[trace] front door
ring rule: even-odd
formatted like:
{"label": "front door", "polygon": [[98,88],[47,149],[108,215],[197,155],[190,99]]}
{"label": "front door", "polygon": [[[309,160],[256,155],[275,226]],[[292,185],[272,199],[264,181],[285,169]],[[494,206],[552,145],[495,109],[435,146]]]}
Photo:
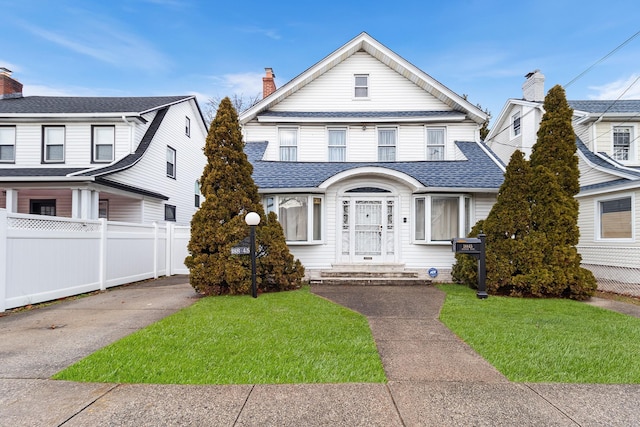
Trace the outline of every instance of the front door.
{"label": "front door", "polygon": [[394,260],[395,235],[394,230],[394,200],[385,198],[359,198],[352,197],[343,199],[342,242],[342,262],[389,262]]}

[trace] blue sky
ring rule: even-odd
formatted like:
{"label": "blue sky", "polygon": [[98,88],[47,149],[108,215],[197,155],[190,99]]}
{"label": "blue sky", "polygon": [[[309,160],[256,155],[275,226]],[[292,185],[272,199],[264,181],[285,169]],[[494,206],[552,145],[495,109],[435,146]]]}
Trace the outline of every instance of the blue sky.
{"label": "blue sky", "polygon": [[[24,84],[24,95],[113,96],[139,96],[196,94],[202,104],[212,97],[234,95],[254,96],[261,92],[264,67],[273,67],[278,88],[354,37],[364,31],[454,91],[489,109],[495,118],[508,98],[520,98],[525,74],[539,68],[546,77],[545,89],[568,83],[640,31],[640,2],[634,0],[595,2],[567,0],[510,1],[474,0],[376,2],[327,0],[323,2],[186,0],[21,0],[0,0],[0,65],[13,70],[13,77]],[[615,99],[626,89],[624,98],[640,100],[640,34],[566,88],[568,99]]]}

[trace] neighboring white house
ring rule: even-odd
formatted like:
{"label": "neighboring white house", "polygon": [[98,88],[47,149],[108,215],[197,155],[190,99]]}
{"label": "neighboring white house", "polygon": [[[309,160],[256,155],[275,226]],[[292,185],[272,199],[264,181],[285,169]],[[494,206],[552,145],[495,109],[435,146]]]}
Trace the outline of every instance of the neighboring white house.
{"label": "neighboring white house", "polygon": [[503,180],[504,166],[479,139],[479,128],[487,118],[484,112],[368,35],[362,33],[281,87],[275,90],[273,71],[268,68],[264,80],[265,98],[240,114],[247,154],[254,167],[253,176],[263,200],[265,210],[277,212],[291,252],[304,263],[310,278],[320,271],[367,267],[419,269],[424,272],[432,268],[439,270],[437,280],[448,280],[454,259],[450,239],[464,237],[477,220],[485,218],[495,201],[497,191]]}
{"label": "neighboring white house", "polygon": [[[575,132],[580,173],[580,192],[576,197],[580,205],[579,219],[580,239],[578,247],[584,266],[592,270],[600,282],[607,280],[622,283],[640,283],[640,177],[640,152],[639,145],[640,117],[640,100],[568,100],[570,107],[574,110],[572,123]],[[544,87],[544,76],[537,70],[526,75],[526,80],[523,86],[523,99],[508,99],[486,139],[487,144],[506,164],[515,149],[519,149],[529,156],[533,145],[536,141],[538,128],[543,115]],[[640,288],[632,292],[640,294]]]}
{"label": "neighboring white house", "polygon": [[22,96],[22,84],[12,78],[9,70],[0,67],[0,207],[11,213],[29,213],[88,219],[106,218],[112,221],[139,223],[166,221],[188,224],[199,205],[199,180],[206,162],[203,151],[207,130],[202,114],[194,96],[128,97],[86,97]]}

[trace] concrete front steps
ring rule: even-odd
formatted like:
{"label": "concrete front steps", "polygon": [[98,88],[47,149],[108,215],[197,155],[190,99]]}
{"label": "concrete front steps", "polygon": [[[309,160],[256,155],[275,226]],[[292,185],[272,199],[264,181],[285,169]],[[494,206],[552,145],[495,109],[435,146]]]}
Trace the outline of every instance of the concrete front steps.
{"label": "concrete front steps", "polygon": [[387,286],[391,285],[412,286],[419,285],[424,286],[432,283],[431,279],[426,272],[416,269],[406,269],[403,264],[392,264],[388,263],[380,264],[374,264],[365,263],[361,264],[334,264],[331,269],[322,270],[310,272],[309,277],[310,284],[334,285],[348,285],[361,286],[382,285]]}

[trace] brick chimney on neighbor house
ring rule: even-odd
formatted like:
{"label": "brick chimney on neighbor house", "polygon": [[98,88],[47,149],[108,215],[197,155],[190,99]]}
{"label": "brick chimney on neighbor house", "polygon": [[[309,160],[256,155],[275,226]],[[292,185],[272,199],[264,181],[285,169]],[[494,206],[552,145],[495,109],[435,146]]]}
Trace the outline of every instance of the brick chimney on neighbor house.
{"label": "brick chimney on neighbor house", "polygon": [[523,99],[526,101],[543,102],[545,97],[544,90],[544,86],[545,76],[538,69],[525,75],[526,81],[522,84],[523,95]]}
{"label": "brick chimney on neighbor house", "polygon": [[275,79],[275,75],[273,72],[272,68],[265,68],[266,75],[263,79],[263,99],[271,94],[276,91],[276,87],[274,79]]}
{"label": "brick chimney on neighbor house", "polygon": [[0,99],[21,98],[22,94],[23,85],[19,82],[11,78],[12,71],[8,69],[0,66]]}

